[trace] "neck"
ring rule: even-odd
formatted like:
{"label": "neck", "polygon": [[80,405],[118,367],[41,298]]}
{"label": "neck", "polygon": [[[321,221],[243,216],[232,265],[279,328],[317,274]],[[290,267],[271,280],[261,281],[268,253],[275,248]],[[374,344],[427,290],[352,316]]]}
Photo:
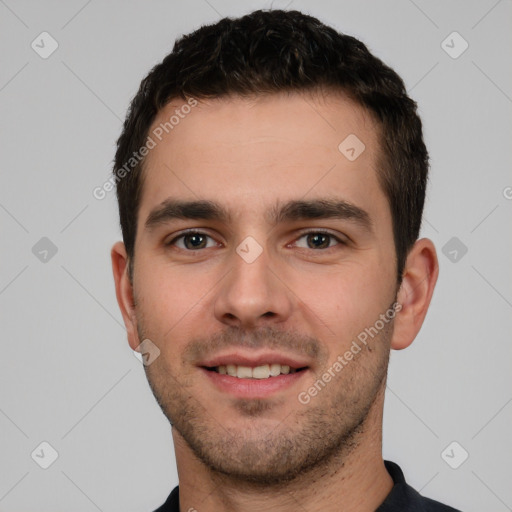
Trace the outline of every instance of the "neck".
{"label": "neck", "polygon": [[317,467],[292,481],[275,488],[263,488],[244,483],[213,471],[196,458],[190,447],[177,431],[173,428],[173,437],[179,478],[180,511],[196,510],[202,512],[214,512],[220,510],[235,512],[253,512],[267,510],[279,512],[295,511],[298,507],[311,512],[339,511],[342,503],[344,512],[374,512],[390,492],[393,486],[392,478],[386,470],[382,456],[382,425],[383,391],[375,401],[363,425],[351,444],[350,450],[343,448],[321,467]]}

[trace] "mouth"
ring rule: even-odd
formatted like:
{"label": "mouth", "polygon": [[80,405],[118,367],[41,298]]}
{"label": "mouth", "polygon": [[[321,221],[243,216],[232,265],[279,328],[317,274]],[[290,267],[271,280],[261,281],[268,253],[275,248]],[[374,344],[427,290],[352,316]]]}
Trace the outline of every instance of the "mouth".
{"label": "mouth", "polygon": [[[290,393],[294,386],[299,387],[298,380],[303,380],[309,372],[309,366],[292,366],[275,362],[271,363],[264,363],[260,361],[258,363],[232,364],[221,364],[214,366],[200,366],[200,369],[215,390],[222,394],[240,399],[260,399],[269,398],[279,393]],[[299,389],[306,387],[304,382]]]}
{"label": "mouth", "polygon": [[262,380],[275,378],[284,375],[294,374],[306,370],[307,366],[295,368],[288,365],[277,363],[266,363],[254,367],[242,365],[231,364],[215,366],[202,366],[205,370],[222,375],[226,375],[240,379],[249,379]]}
{"label": "mouth", "polygon": [[[219,391],[224,395],[247,399],[264,398],[280,393],[290,392],[293,387],[298,387],[298,381],[305,379],[311,369],[310,360],[284,352],[280,353],[269,351],[264,351],[257,353],[237,350],[232,352],[218,354],[209,359],[201,361],[198,366],[203,374],[213,386],[214,390]],[[301,387],[305,386],[304,382]]]}

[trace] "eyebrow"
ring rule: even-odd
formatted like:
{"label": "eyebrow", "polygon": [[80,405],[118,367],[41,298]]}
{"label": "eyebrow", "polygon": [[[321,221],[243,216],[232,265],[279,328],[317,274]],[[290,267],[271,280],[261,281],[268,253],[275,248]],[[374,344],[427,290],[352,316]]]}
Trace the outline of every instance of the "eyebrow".
{"label": "eyebrow", "polygon": [[[363,209],[344,200],[336,199],[314,199],[310,200],[292,200],[285,203],[278,203],[268,210],[267,217],[269,224],[276,225],[284,222],[332,218],[353,221],[368,231],[372,232],[372,222],[368,213]],[[161,225],[176,219],[203,220],[214,220],[226,223],[232,222],[233,217],[222,205],[210,200],[180,200],[168,198],[151,211],[145,223],[145,229],[151,230]]]}

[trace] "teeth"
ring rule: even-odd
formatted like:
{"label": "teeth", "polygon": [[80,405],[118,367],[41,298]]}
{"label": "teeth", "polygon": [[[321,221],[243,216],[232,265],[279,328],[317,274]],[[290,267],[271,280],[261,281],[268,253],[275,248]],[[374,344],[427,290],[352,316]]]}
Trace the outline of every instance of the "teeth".
{"label": "teeth", "polygon": [[252,371],[251,367],[242,366],[238,366],[236,376],[239,378],[252,378]]}
{"label": "teeth", "polygon": [[265,364],[257,367],[253,367],[232,365],[222,365],[215,368],[215,371],[221,374],[225,374],[239,378],[251,379],[265,379],[283,374],[295,373],[296,369],[292,369],[287,365],[282,365],[273,363],[275,364]]}
{"label": "teeth", "polygon": [[281,372],[281,365],[279,364],[271,364],[270,367],[270,375],[272,376],[276,376],[280,374]]}
{"label": "teeth", "polygon": [[270,368],[268,364],[264,364],[266,365],[259,366],[252,369],[252,377],[256,379],[265,379],[269,377],[270,375]]}

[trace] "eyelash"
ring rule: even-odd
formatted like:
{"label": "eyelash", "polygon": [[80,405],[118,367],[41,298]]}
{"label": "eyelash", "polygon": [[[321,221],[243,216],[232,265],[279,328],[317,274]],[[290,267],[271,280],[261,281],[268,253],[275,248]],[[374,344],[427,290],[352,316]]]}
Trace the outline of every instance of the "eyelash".
{"label": "eyelash", "polygon": [[[306,248],[306,250],[311,250],[317,252],[326,252],[336,248],[339,244],[340,246],[347,245],[347,242],[339,238],[339,237],[328,231],[322,230],[310,230],[301,232],[299,236],[296,238],[295,242],[306,236],[310,234],[318,234],[327,236],[337,241],[338,243],[337,245],[323,249],[314,249]],[[213,239],[213,237],[206,233],[198,230],[191,229],[181,233],[181,234],[175,237],[170,241],[165,243],[165,246],[168,247],[173,246],[179,240],[187,236],[196,235],[202,235]],[[205,249],[178,249],[188,252],[192,252],[204,250]]]}

